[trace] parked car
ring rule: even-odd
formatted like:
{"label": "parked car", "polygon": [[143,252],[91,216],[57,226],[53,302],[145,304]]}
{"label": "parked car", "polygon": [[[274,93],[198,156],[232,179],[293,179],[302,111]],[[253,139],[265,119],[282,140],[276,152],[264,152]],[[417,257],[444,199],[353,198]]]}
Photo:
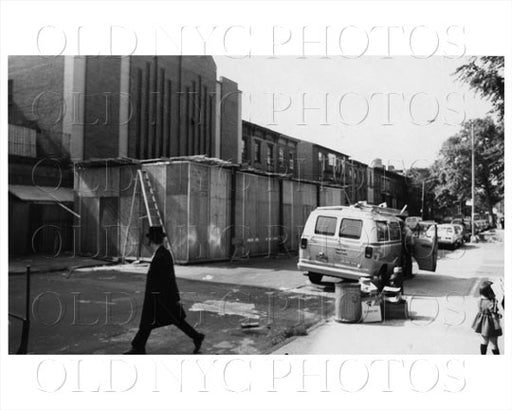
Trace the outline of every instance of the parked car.
{"label": "parked car", "polygon": [[462,230],[463,242],[470,242],[471,238],[471,225],[469,220],[469,224],[462,218],[453,218],[451,222],[452,224],[461,226]]}
{"label": "parked car", "polygon": [[[377,275],[391,275],[395,266],[401,266],[404,259],[402,254],[406,249],[402,235],[403,220],[396,215],[400,212],[374,206],[357,204],[352,206],[320,207],[312,211],[305,224],[301,238],[298,266],[299,270],[308,272],[311,283],[319,283],[324,275],[343,279],[356,280],[362,277],[371,277]],[[435,271],[437,263],[437,237],[435,224],[426,224],[420,221],[417,229],[427,231],[429,226],[433,227],[433,234],[429,237],[415,234],[410,246],[412,255],[422,270]]]}
{"label": "parked car", "polygon": [[437,232],[439,245],[444,245],[453,248],[453,249],[458,247],[462,244],[463,240],[462,230],[459,225],[449,224],[440,224],[437,228]]}

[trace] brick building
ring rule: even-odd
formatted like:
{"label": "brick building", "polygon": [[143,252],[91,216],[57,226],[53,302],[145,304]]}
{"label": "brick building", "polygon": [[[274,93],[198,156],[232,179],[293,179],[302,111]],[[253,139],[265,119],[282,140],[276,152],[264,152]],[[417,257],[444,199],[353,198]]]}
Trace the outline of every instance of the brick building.
{"label": "brick building", "polygon": [[[73,219],[78,213],[74,211],[73,164],[89,159],[126,157],[138,159],[200,155],[221,158],[236,163],[241,161],[241,99],[237,84],[223,77],[217,78],[216,66],[212,56],[9,56],[9,241],[11,253],[25,253],[33,251],[55,252],[72,249],[74,242],[74,227],[79,221]],[[14,227],[13,221],[20,221]]]}
{"label": "brick building", "polygon": [[12,96],[12,82],[9,82],[8,112],[9,116],[8,135],[8,169],[9,197],[8,203],[9,221],[9,254],[24,254],[30,252],[38,252],[55,253],[59,251],[73,250],[72,232],[73,214],[68,211],[72,208],[74,199],[72,170],[69,162],[61,158],[41,155],[41,151],[52,146],[41,144],[42,131],[37,122],[29,120],[14,102]]}
{"label": "brick building", "polygon": [[375,204],[385,203],[390,207],[399,209],[408,203],[408,189],[407,178],[401,173],[397,171],[391,166],[386,169],[381,160],[377,159],[368,167],[367,171],[368,203]]}
{"label": "brick building", "polygon": [[13,101],[27,119],[36,123],[41,131],[37,144],[42,155],[80,161],[89,159],[127,157],[139,159],[195,155],[203,155],[239,162],[239,146],[241,142],[241,118],[240,93],[236,83],[222,77],[218,81],[215,62],[211,56],[56,56],[10,56],[9,61],[9,78]]}
{"label": "brick building", "polygon": [[241,163],[255,169],[273,173],[288,174],[293,176],[297,176],[297,168],[296,164],[297,152],[297,144],[301,141],[253,123],[242,121],[242,127],[243,131],[242,136]]}
{"label": "brick building", "polygon": [[345,185],[350,182],[347,181],[348,175],[346,167],[349,159],[348,155],[336,151],[320,145],[310,143],[306,141],[300,141],[297,147],[297,160],[301,178],[308,180],[326,182],[341,185]]}

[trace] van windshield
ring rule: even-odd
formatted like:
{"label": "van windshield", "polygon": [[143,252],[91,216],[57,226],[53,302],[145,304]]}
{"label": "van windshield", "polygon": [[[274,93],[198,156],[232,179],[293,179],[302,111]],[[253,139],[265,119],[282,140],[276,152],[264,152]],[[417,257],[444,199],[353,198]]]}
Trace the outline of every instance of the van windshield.
{"label": "van windshield", "polygon": [[361,235],[362,225],[362,220],[344,218],[341,222],[339,234],[339,237],[354,239],[360,239]]}

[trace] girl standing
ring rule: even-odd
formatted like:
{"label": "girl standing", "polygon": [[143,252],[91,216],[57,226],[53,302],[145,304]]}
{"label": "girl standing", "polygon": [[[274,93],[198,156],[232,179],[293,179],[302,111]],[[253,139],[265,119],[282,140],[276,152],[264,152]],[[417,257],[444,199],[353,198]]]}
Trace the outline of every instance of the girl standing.
{"label": "girl standing", "polygon": [[480,286],[479,293],[480,291],[479,310],[473,322],[472,327],[475,332],[480,333],[482,338],[482,343],[480,346],[480,351],[482,355],[486,355],[488,344],[491,344],[492,353],[496,355],[500,354],[497,342],[497,338],[502,335],[502,330],[499,322],[498,303],[494,292],[491,286],[493,282],[487,281],[483,281]]}

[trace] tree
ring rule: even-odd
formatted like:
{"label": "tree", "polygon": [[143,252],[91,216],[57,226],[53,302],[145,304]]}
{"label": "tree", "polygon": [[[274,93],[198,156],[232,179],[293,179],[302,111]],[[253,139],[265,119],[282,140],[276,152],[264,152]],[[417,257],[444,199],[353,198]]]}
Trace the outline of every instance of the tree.
{"label": "tree", "polygon": [[503,121],[504,115],[504,57],[500,56],[486,56],[484,57],[472,57],[469,62],[457,68],[454,74],[462,81],[466,82],[484,97],[490,100],[494,108],[493,111],[497,115],[499,124]]}
{"label": "tree", "polygon": [[[503,124],[504,114],[504,56],[486,56],[484,57],[472,57],[469,62],[457,68],[454,74],[461,81],[467,82],[471,88],[472,88],[485,98],[489,99],[493,106],[492,112],[496,114],[497,118],[497,131],[504,134],[504,128]],[[491,166],[493,168],[492,172],[498,176],[498,183],[503,186],[504,176],[504,139],[502,135],[496,145],[488,148],[487,156],[492,159]]]}
{"label": "tree", "polygon": [[432,173],[437,177],[437,185],[435,189],[436,200],[440,209],[446,210],[453,208],[453,204],[464,204],[466,200],[471,198],[471,126],[474,126],[475,146],[475,189],[476,193],[475,206],[478,211],[486,210],[491,214],[494,206],[503,199],[504,193],[502,174],[493,165],[498,157],[503,157],[503,152],[496,151],[496,146],[503,146],[503,134],[500,127],[496,125],[491,117],[464,122],[459,132],[444,142],[439,155],[432,168]]}

